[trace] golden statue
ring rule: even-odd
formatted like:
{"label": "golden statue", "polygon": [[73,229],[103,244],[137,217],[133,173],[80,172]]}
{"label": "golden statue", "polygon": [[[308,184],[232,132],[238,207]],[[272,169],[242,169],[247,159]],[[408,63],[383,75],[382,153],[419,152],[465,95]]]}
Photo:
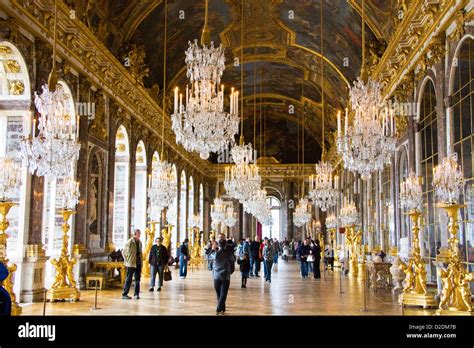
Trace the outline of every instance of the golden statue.
{"label": "golden statue", "polygon": [[162,243],[166,248],[168,252],[169,253],[170,253],[171,241],[171,226],[170,229],[163,228],[161,231],[161,235],[163,240]]}
{"label": "golden statue", "polygon": [[350,275],[356,277],[358,272],[357,261],[357,242],[358,234],[355,233],[355,226],[350,226],[346,228],[347,233],[346,236],[346,244],[348,245],[348,249],[350,253],[349,268]]}
{"label": "golden statue", "polygon": [[61,212],[64,222],[62,226],[63,234],[63,242],[61,254],[59,259],[53,259],[51,262],[56,270],[55,275],[55,279],[50,289],[47,294],[47,299],[52,301],[57,300],[69,300],[74,301],[79,300],[80,293],[76,287],[76,283],[74,279],[73,271],[73,267],[76,263],[76,259],[70,258],[68,250],[68,242],[69,238],[67,234],[70,228],[70,227],[67,221],[75,212],[71,210],[63,210]]}
{"label": "golden statue", "polygon": [[470,281],[472,281],[472,274],[468,272],[462,263],[459,256],[459,241],[457,237],[457,233],[459,228],[458,221],[458,212],[460,208],[465,206],[458,204],[443,204],[439,206],[446,211],[449,218],[448,229],[450,237],[448,241],[450,255],[447,270],[442,269],[440,273],[441,277],[442,287],[441,297],[437,314],[441,315],[445,314],[450,315],[472,315]]}
{"label": "golden statue", "polygon": [[425,263],[421,256],[421,252],[419,244],[419,221],[422,214],[419,210],[415,209],[408,212],[407,215],[410,216],[412,223],[412,257],[408,260],[408,264],[401,262],[400,267],[406,275],[403,291],[399,298],[400,305],[419,306],[426,308],[431,307],[436,307],[437,304],[433,294],[429,294],[427,290],[426,283],[427,276],[426,272]]}
{"label": "golden statue", "polygon": [[12,306],[11,311],[11,315],[21,315],[22,309],[16,301],[16,296],[13,290],[13,286],[12,279],[13,273],[17,270],[17,266],[14,264],[8,264],[7,251],[7,241],[8,235],[5,233],[9,226],[9,222],[7,216],[11,208],[17,205],[17,203],[0,201],[0,260],[7,268],[9,273],[6,279],[4,280],[3,285],[9,294],[11,298]]}
{"label": "golden statue", "polygon": [[152,245],[153,247],[154,238],[156,230],[156,226],[157,222],[150,222],[150,224],[152,228],[151,229],[147,227],[145,230],[146,240],[145,251],[144,249],[142,260],[143,258],[143,267],[142,272],[144,276],[150,276],[150,265],[148,261],[148,258],[151,251]]}

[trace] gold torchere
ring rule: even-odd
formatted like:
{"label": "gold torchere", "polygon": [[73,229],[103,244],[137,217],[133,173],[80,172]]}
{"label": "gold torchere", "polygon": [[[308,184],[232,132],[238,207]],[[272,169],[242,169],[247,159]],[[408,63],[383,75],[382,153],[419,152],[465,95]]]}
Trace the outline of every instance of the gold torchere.
{"label": "gold torchere", "polygon": [[436,314],[441,315],[473,315],[472,309],[470,283],[473,279],[473,275],[467,271],[461,262],[459,255],[459,241],[457,234],[459,227],[457,219],[458,219],[458,210],[466,205],[454,204],[441,204],[440,207],[444,209],[448,215],[449,219],[448,227],[449,237],[448,244],[450,253],[449,262],[447,269],[441,269],[442,291],[439,306]]}
{"label": "gold torchere", "polygon": [[358,264],[358,280],[361,281],[365,281],[366,277],[366,271],[365,250],[365,246],[362,242],[362,238],[363,234],[361,230],[359,230],[356,235],[356,248],[359,252],[360,256],[360,261]]}
{"label": "gold torchere", "polygon": [[401,268],[406,275],[403,291],[399,298],[399,302],[401,305],[416,306],[420,306],[424,308],[435,307],[437,306],[437,302],[434,297],[434,295],[427,292],[426,281],[426,272],[425,263],[421,256],[421,253],[419,241],[419,233],[420,229],[419,225],[419,221],[422,214],[419,210],[415,209],[406,213],[410,218],[412,222],[412,254],[408,261],[408,264],[401,262]]}
{"label": "gold torchere", "polygon": [[163,239],[162,244],[166,247],[168,252],[171,257],[172,254],[171,247],[171,243],[172,231],[173,225],[169,224],[168,224],[161,231],[161,236]]}
{"label": "gold torchere", "polygon": [[151,221],[150,224],[151,228],[146,227],[148,228],[145,229],[146,241],[145,249],[142,256],[143,262],[142,274],[149,277],[150,275],[150,265],[148,261],[150,252],[153,245],[154,238],[156,231],[156,224],[159,223],[155,221]]}
{"label": "gold torchere", "polygon": [[349,272],[351,276],[356,277],[358,273],[358,268],[357,251],[356,253],[357,245],[356,247],[357,240],[357,236],[355,232],[355,225],[352,225],[347,227],[346,240],[350,254],[349,267]]}
{"label": "gold torchere", "polygon": [[337,245],[336,234],[336,228],[333,228],[328,230],[331,240],[331,245],[334,255],[334,267],[339,267],[340,265],[339,261],[338,252],[339,246]]}
{"label": "gold torchere", "polygon": [[9,226],[9,222],[7,216],[11,208],[18,204],[11,202],[0,201],[0,213],[1,217],[0,222],[0,262],[2,262],[8,270],[9,274],[7,278],[4,280],[3,285],[9,294],[12,302],[11,315],[17,316],[21,314],[22,309],[16,301],[16,296],[13,290],[13,286],[12,279],[13,274],[17,269],[16,264],[12,264],[8,265],[7,252],[7,237],[6,231]]}
{"label": "gold torchere", "polygon": [[192,228],[193,232],[192,238],[193,242],[191,247],[190,248],[189,252],[191,256],[190,265],[193,266],[198,266],[202,263],[201,250],[201,245],[200,238],[201,240],[200,232],[198,228]]}
{"label": "gold torchere", "polygon": [[78,301],[80,298],[80,293],[76,286],[73,273],[73,267],[76,263],[76,259],[70,257],[68,250],[69,241],[68,232],[70,228],[68,221],[71,216],[77,212],[65,209],[60,212],[64,222],[62,226],[63,234],[63,242],[61,254],[59,259],[53,259],[51,262],[56,269],[55,280],[47,294],[47,299],[51,301],[60,300],[65,300]]}

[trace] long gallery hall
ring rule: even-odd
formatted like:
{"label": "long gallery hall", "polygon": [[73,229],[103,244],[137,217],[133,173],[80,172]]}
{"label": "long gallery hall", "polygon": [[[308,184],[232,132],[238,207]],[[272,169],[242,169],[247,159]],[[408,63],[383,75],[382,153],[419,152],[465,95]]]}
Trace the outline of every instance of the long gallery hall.
{"label": "long gallery hall", "polygon": [[473,313],[474,267],[474,63],[470,57],[474,38],[474,0],[193,0],[4,0],[0,2],[0,318],[0,326],[43,317],[70,316],[112,317],[153,316],[224,316],[349,316],[363,317],[358,326],[374,316],[444,318],[456,316],[465,325]]}

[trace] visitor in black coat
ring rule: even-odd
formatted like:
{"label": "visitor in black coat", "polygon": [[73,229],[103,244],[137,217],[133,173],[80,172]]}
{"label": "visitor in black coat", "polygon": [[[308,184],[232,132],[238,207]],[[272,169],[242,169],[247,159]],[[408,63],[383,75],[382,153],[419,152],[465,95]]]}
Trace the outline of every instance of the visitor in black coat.
{"label": "visitor in black coat", "polygon": [[167,249],[162,243],[162,238],[156,238],[155,243],[152,247],[149,256],[150,274],[151,272],[150,286],[149,291],[154,291],[155,281],[157,272],[159,276],[158,288],[157,291],[161,291],[161,287],[163,286],[164,271],[167,267],[169,256]]}
{"label": "visitor in black coat", "polygon": [[320,269],[321,251],[320,242],[317,238],[315,241],[315,246],[314,246],[312,251],[314,262],[313,266],[314,278],[321,278]]}

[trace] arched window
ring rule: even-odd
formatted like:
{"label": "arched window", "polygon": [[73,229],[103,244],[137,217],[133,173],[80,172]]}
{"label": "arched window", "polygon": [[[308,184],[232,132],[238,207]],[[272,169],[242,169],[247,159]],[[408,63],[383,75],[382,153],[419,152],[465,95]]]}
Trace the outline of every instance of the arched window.
{"label": "arched window", "polygon": [[434,192],[432,182],[433,169],[438,163],[437,117],[435,108],[436,104],[435,88],[432,81],[429,78],[425,83],[420,102],[420,113],[419,117],[421,142],[421,174],[423,178],[423,194],[422,207],[425,219],[422,243],[422,255],[430,260],[429,265],[431,272],[428,272],[428,278],[432,279],[436,279],[436,267],[431,267],[431,263],[435,260],[440,243],[440,234],[437,208],[435,202]]}
{"label": "arched window", "polygon": [[[17,160],[18,165],[22,166],[20,152],[20,138],[23,134],[28,134],[31,129],[30,118],[31,92],[29,77],[27,67],[22,56],[16,47],[8,42],[0,42],[0,157],[7,156]],[[7,253],[9,257],[22,255],[22,245],[26,229],[24,224],[26,219],[26,199],[28,190],[28,173],[26,167],[23,167],[21,176],[22,180],[22,186],[18,196],[13,199],[20,204],[12,208],[8,214],[9,226],[6,232],[8,236]]]}
{"label": "arched window", "polygon": [[129,177],[130,173],[129,162],[130,158],[129,145],[129,140],[125,126],[120,126],[117,131],[115,145],[114,197],[113,216],[113,242],[117,249],[121,249],[129,236],[128,216],[129,188]]}
{"label": "arched window", "polygon": [[280,219],[281,205],[280,201],[276,198],[272,196],[267,196],[266,201],[270,204],[271,208],[272,221],[272,225],[262,225],[262,238],[276,238],[281,241],[280,224]]}
{"label": "arched window", "polygon": [[133,212],[133,229],[140,229],[142,243],[145,243],[146,237],[144,232],[146,227],[146,214],[147,192],[147,169],[146,150],[143,142],[139,141],[136,149],[135,166],[135,183],[134,202],[132,206]]}
{"label": "arched window", "polygon": [[187,203],[186,198],[187,200],[187,185],[186,174],[184,170],[181,172],[180,185],[180,196],[179,219],[179,233],[180,243],[186,238],[187,234],[187,219],[186,215]]}
{"label": "arched window", "polygon": [[204,229],[204,191],[202,183],[199,186],[199,207],[200,225],[200,230],[203,231]]}
{"label": "arched window", "polygon": [[[178,194],[177,191],[172,204],[168,207],[166,215],[167,223],[173,226],[172,230],[171,243],[171,255],[176,256],[175,252],[177,243],[179,241],[178,236],[178,225],[179,227],[178,220]],[[172,167],[174,178],[178,178],[176,165],[173,164]]]}
{"label": "arched window", "polygon": [[[44,188],[42,236],[42,242],[45,248],[46,254],[51,259],[56,258],[60,255],[63,241],[63,234],[62,230],[63,218],[60,212],[61,210],[61,204],[56,194],[58,185],[63,181],[63,178],[57,178],[49,176],[44,177]],[[65,94],[68,98],[67,107],[72,120],[76,120],[75,109],[75,105],[71,91],[67,84],[62,81],[58,81],[58,87],[63,88]],[[54,268],[49,260],[46,269],[46,286],[49,286],[53,282]],[[74,223],[72,223],[70,230],[68,233],[70,237],[74,234]],[[71,175],[75,176],[75,171],[76,163],[72,164],[73,171]],[[72,251],[72,242],[69,246]]]}
{"label": "arched window", "polygon": [[474,88],[474,60],[470,58],[474,55],[474,39],[468,36],[461,44],[456,56],[455,61],[452,85],[453,90],[451,94],[453,103],[452,113],[453,135],[454,150],[458,155],[458,161],[461,165],[463,170],[465,181],[465,196],[461,197],[463,202],[467,207],[461,210],[461,216],[463,221],[459,235],[460,243],[460,254],[462,262],[468,262],[468,268],[471,273],[474,269],[474,188],[472,156],[472,152],[474,149],[474,139],[473,135],[474,125],[474,112],[473,108]]}

